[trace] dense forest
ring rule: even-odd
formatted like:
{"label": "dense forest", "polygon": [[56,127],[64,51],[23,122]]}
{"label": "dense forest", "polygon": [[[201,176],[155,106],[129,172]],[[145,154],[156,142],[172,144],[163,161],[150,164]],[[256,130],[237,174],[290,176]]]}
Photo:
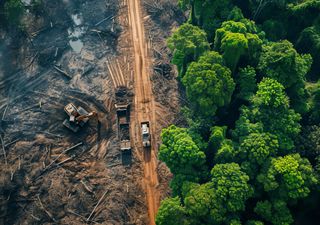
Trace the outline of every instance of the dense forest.
{"label": "dense forest", "polygon": [[179,0],[179,5],[189,16],[188,21],[175,30],[167,42],[168,46],[172,51],[172,63],[176,65],[179,73],[178,79],[182,86],[188,101],[182,110],[186,123],[182,128],[172,125],[162,131],[162,144],[159,151],[159,157],[169,168],[173,175],[171,183],[172,196],[162,201],[156,220],[157,225],[238,224],[256,225],[267,224],[283,225],[290,224],[316,224],[319,219],[320,185],[320,91],[319,87],[320,63],[320,0],[314,0]]}

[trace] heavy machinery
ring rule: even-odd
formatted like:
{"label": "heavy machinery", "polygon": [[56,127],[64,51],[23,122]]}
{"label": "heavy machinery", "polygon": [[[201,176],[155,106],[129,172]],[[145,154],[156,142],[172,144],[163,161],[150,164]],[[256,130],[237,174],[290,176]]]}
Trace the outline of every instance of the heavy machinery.
{"label": "heavy machinery", "polygon": [[150,130],[150,126],[148,121],[143,121],[145,122],[141,122],[141,126],[142,138],[143,147],[146,147],[147,148],[151,146],[151,139]]}
{"label": "heavy machinery", "polygon": [[129,126],[130,119],[130,115],[129,104],[127,103],[117,103],[115,105],[117,112],[118,135],[118,137],[120,141],[120,147],[122,160],[122,164],[125,165],[130,165],[131,163],[132,154],[131,149]]}
{"label": "heavy machinery", "polygon": [[98,116],[97,115],[96,111],[88,112],[83,108],[81,106],[77,107],[74,104],[70,103],[63,108],[69,117],[69,119],[65,119],[63,123],[63,125],[74,132],[78,132],[80,128],[84,126],[88,121],[90,118]]}

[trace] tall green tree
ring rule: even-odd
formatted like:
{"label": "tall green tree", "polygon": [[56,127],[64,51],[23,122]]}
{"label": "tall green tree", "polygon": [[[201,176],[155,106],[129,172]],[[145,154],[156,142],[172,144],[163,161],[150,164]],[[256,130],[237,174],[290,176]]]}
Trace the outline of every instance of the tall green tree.
{"label": "tall green tree", "polygon": [[256,73],[254,68],[250,66],[248,66],[244,68],[240,68],[239,71],[238,75],[236,79],[237,87],[237,97],[240,99],[247,101],[249,101],[256,91],[257,87],[256,82]]}
{"label": "tall green tree", "polygon": [[279,143],[279,147],[283,153],[288,153],[288,151],[293,149],[294,145],[294,140],[299,133],[301,128],[299,121],[301,119],[300,115],[294,112],[289,106],[289,101],[284,91],[284,87],[277,81],[269,78],[264,78],[258,85],[258,91],[251,101],[251,108],[243,107],[242,112],[239,119],[236,123],[236,128],[233,134],[240,142],[243,138],[251,133],[267,132],[276,136]]}
{"label": "tall green tree", "polygon": [[226,138],[227,127],[225,126],[223,127],[215,126],[211,128],[211,134],[209,138],[209,151],[212,151],[214,154],[214,156],[211,155],[213,154],[209,154],[208,153],[209,157],[213,157],[213,158],[215,162],[221,163],[234,162],[235,152],[232,141],[231,140]]}
{"label": "tall green tree", "polygon": [[255,31],[251,28],[253,23],[247,23],[231,21],[226,21],[222,23],[221,28],[217,29],[215,34],[214,43],[214,49],[222,53],[228,67],[234,72],[236,68],[241,56],[248,55],[248,57],[252,59],[257,55],[260,55],[256,52],[260,52],[262,44],[263,43],[259,36],[255,33],[250,33]]}
{"label": "tall green tree", "polygon": [[306,99],[307,95],[304,89],[305,76],[310,69],[312,62],[311,55],[308,54],[304,55],[300,55],[294,48],[292,44],[288,40],[277,42],[272,42],[268,44],[263,46],[263,50],[259,62],[258,69],[260,73],[266,76],[274,79],[281,83],[285,87],[288,94],[292,101],[292,105],[294,109],[301,113],[307,112],[308,108],[306,104]]}
{"label": "tall green tree", "polygon": [[268,133],[251,133],[244,139],[240,146],[239,154],[243,159],[251,161],[253,163],[258,163],[256,164],[262,165],[269,156],[275,156],[277,152],[278,144],[278,142],[275,136]]}
{"label": "tall green tree", "polygon": [[210,182],[197,186],[190,190],[190,191],[184,200],[186,209],[188,213],[191,217],[195,218],[196,224],[219,224],[228,223],[235,218],[237,218],[239,213],[245,209],[245,203],[248,198],[252,196],[253,192],[252,188],[248,183],[249,178],[245,173],[241,171],[239,165],[235,163],[231,163],[227,164],[219,164],[215,165],[211,172],[212,178]]}
{"label": "tall green tree", "polygon": [[254,211],[264,219],[269,222],[275,225],[287,225],[292,224],[294,220],[288,207],[286,202],[282,200],[274,200],[270,202],[271,201],[265,200],[267,201],[259,201],[256,205]]}
{"label": "tall green tree", "polygon": [[198,110],[199,114],[208,117],[213,117],[216,111],[219,107],[226,106],[230,102],[232,94],[235,88],[235,84],[231,76],[231,71],[226,67],[221,64],[222,58],[218,53],[214,52],[207,52],[196,62],[191,63],[182,81],[186,88],[187,96],[190,101],[193,105],[194,109]]}
{"label": "tall green tree", "polygon": [[205,162],[205,155],[198,147],[184,128],[180,128],[172,125],[170,127],[163,129],[161,134],[162,144],[159,151],[159,156],[160,160],[164,161],[170,169],[172,173],[177,174],[179,173],[184,174],[197,173],[201,173]]}
{"label": "tall green tree", "polygon": [[312,75],[311,79],[314,80],[319,77],[320,65],[318,62],[320,61],[320,22],[319,24],[320,19],[319,18],[318,24],[306,28],[301,32],[297,41],[297,46],[300,51],[304,53],[310,53],[313,59],[312,67],[311,69],[313,74]]}
{"label": "tall green tree", "polygon": [[176,65],[178,69],[180,76],[183,76],[186,70],[189,63],[198,59],[200,55],[209,49],[209,44],[207,40],[206,34],[204,31],[197,27],[187,23],[185,23],[178,28],[167,41],[168,46],[173,52],[173,56],[172,63]]}
{"label": "tall green tree", "polygon": [[194,141],[192,139],[185,128],[181,128],[171,125],[170,127],[163,129],[161,134],[162,144],[159,150],[159,159],[164,161],[174,175],[174,177],[170,184],[170,185],[173,190],[174,195],[180,195],[182,186],[185,181],[199,182],[200,179],[206,177],[205,166],[205,153],[201,151]]}
{"label": "tall green tree", "polygon": [[279,157],[270,159],[268,163],[266,163],[263,170],[261,174],[258,175],[257,180],[263,185],[265,192],[270,192],[273,197],[281,199],[287,201],[290,199],[296,199],[308,197],[311,187],[318,183],[318,181],[315,175],[312,167],[310,163],[307,159],[301,158],[299,154],[292,154],[283,157]]}
{"label": "tall green tree", "polygon": [[187,219],[186,216],[186,212],[185,208],[181,205],[179,197],[174,197],[176,198],[168,198],[162,201],[160,206],[156,217],[156,221],[155,221],[157,225],[188,225],[190,224]]}

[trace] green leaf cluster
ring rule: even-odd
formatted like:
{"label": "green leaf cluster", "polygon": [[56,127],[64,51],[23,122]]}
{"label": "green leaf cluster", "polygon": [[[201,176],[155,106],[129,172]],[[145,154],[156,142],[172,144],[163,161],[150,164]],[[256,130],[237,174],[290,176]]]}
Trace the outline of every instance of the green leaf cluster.
{"label": "green leaf cluster", "polygon": [[183,84],[185,85],[188,98],[193,105],[193,108],[198,109],[200,113],[206,117],[213,116],[218,108],[226,105],[230,102],[232,94],[235,88],[235,84],[231,75],[231,71],[226,67],[222,65],[223,60],[221,56],[216,52],[207,52],[202,56],[201,56],[197,62],[193,62],[190,64],[186,73],[182,80]]}

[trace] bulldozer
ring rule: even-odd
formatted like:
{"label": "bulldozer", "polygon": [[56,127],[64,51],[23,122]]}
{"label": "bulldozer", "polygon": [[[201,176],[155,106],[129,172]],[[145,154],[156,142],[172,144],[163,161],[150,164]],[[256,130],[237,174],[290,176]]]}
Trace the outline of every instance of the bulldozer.
{"label": "bulldozer", "polygon": [[80,128],[84,126],[89,120],[90,118],[98,116],[97,115],[96,111],[88,112],[83,108],[81,106],[77,107],[72,103],[68,103],[64,108],[65,113],[66,112],[69,117],[69,119],[65,119],[63,123],[63,125],[74,132],[78,132]]}

